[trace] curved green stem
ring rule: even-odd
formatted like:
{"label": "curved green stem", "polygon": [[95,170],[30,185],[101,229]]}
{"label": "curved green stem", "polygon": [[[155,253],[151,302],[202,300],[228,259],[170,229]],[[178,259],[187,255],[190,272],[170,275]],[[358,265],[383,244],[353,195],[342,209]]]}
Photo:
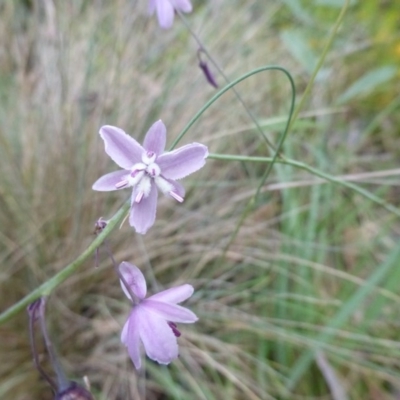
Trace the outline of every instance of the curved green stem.
{"label": "curved green stem", "polygon": [[83,253],[72,262],[51,278],[38,287],[16,303],[11,306],[0,314],[0,325],[25,308],[34,301],[40,297],[47,296],[58,286],[74,273],[95,251],[104,241],[114,228],[122,221],[130,206],[130,199],[120,208],[110,220],[105,228],[93,241]]}
{"label": "curved green stem", "polygon": [[[262,72],[269,71],[281,71],[288,77],[291,82],[292,87],[294,87],[294,83],[292,77],[286,69],[282,67],[273,65],[265,66],[253,70],[245,74],[233,81],[228,84],[211,98],[195,115],[189,122],[173,142],[170,148],[171,151],[194,124],[210,106],[214,103],[224,94],[238,84],[243,81],[252,76]],[[294,99],[291,100],[294,102]]]}
{"label": "curved green stem", "polygon": [[295,89],[295,85],[293,79],[288,71],[280,67],[276,67],[272,69],[278,70],[284,73],[290,82],[292,93],[290,108],[285,128],[283,133],[280,138],[279,142],[277,146],[274,154],[266,170],[262,176],[258,185],[255,193],[252,197],[247,203],[236,225],[234,230],[230,236],[228,241],[224,248],[220,257],[220,261],[224,259],[228,250],[238,234],[240,229],[249,213],[254,206],[256,200],[260,193],[262,187],[270,174],[275,163],[279,159],[286,159],[280,154],[282,149],[291,125],[291,120],[294,110],[296,93]]}
{"label": "curved green stem", "polygon": [[[181,20],[192,36],[200,48],[214,66],[225,80],[226,84],[232,83],[226,74],[213,57],[197,34],[193,30],[182,13],[178,11],[178,14]],[[238,100],[241,104],[248,115],[263,138],[272,150],[275,151],[275,147],[268,138],[257,120],[239,93],[233,85],[232,90]]]}

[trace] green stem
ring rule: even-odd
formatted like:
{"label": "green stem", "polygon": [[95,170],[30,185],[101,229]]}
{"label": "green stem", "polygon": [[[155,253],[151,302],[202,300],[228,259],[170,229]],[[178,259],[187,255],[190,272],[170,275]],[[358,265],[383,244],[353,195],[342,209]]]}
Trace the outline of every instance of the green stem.
{"label": "green stem", "polygon": [[93,241],[83,253],[72,262],[51,278],[38,287],[16,303],[11,306],[0,314],[0,325],[12,317],[25,308],[34,301],[40,297],[45,296],[49,296],[52,291],[74,273],[94,252],[104,241],[114,229],[122,220],[126,214],[130,206],[130,199],[118,210],[108,223],[106,227]]}
{"label": "green stem", "polygon": [[228,250],[238,234],[240,229],[249,213],[253,209],[255,202],[261,191],[262,186],[263,186],[272,170],[275,163],[279,159],[283,160],[286,159],[281,153],[282,148],[287,136],[291,124],[291,120],[294,110],[296,93],[295,89],[295,85],[293,79],[288,71],[281,67],[277,67],[273,68],[280,71],[284,73],[290,82],[292,94],[291,99],[290,108],[285,128],[283,133],[281,136],[278,144],[274,154],[269,164],[261,178],[255,193],[251,199],[247,203],[236,225],[234,230],[230,236],[228,241],[224,248],[220,257],[219,264],[224,259]]}
{"label": "green stem", "polygon": [[[344,187],[350,189],[391,212],[400,217],[400,210],[396,207],[388,203],[384,200],[367,190],[355,184],[336,177],[321,171],[313,167],[301,162],[286,158],[284,159],[279,158],[274,161],[281,164],[290,165],[308,172],[327,181]],[[214,154],[210,153],[208,157],[210,159],[229,161],[243,161],[267,163],[273,163],[273,157],[258,157],[235,155],[226,155]]]}
{"label": "green stem", "polygon": [[304,105],[307,98],[312,88],[317,75],[323,64],[330,48],[337,33],[343,20],[351,0],[346,0],[336,21],[332,31],[324,48],[321,56],[314,70],[310,80],[301,98],[293,115],[291,124],[289,130],[295,121]]}
{"label": "green stem", "polygon": [[[194,31],[181,12],[178,11],[178,14],[183,23],[197,43],[199,47],[222,76],[227,84],[230,84],[231,82],[227,75],[225,74],[223,70],[212,56],[198,35]],[[238,100],[241,104],[252,121],[261,135],[273,151],[277,150],[268,138],[257,120],[239,93],[233,85],[232,90]]]}
{"label": "green stem", "polygon": [[194,124],[210,106],[220,98],[224,94],[232,88],[241,82],[252,76],[262,72],[269,71],[280,71],[287,75],[291,81],[293,87],[294,85],[293,80],[287,70],[279,66],[272,65],[270,66],[264,66],[253,70],[245,74],[233,81],[228,84],[211,98],[195,115],[172,143],[170,150],[172,150]]}

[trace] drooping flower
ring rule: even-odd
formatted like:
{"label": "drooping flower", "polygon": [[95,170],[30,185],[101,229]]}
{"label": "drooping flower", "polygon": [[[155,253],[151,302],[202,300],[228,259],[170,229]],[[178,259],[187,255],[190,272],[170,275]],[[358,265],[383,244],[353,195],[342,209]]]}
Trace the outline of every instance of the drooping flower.
{"label": "drooping flower", "polygon": [[173,23],[175,11],[180,11],[186,13],[190,13],[192,10],[192,6],[189,0],[149,0],[149,14],[153,15],[156,10],[157,14],[158,20],[161,28],[166,29],[170,28]]}
{"label": "drooping flower", "polygon": [[127,348],[129,354],[137,370],[141,367],[140,347],[142,342],[146,353],[149,358],[161,364],[168,364],[178,357],[178,349],[177,338],[180,334],[175,323],[193,323],[199,319],[192,311],[177,304],[187,299],[192,295],[194,290],[191,285],[186,284],[162,291],[145,299],[147,290],[145,278],[140,270],[135,266],[127,262],[122,262],[119,267],[119,271],[125,282],[121,281],[122,288],[127,297],[133,301],[133,308],[123,328],[121,335],[121,341]]}
{"label": "drooping flower", "polygon": [[131,187],[133,188],[129,221],[138,233],[145,234],[154,223],[155,219],[158,193],[157,187],[165,194],[180,202],[184,200],[185,189],[176,181],[198,170],[204,166],[208,151],[207,147],[198,143],[189,144],[170,152],[164,152],[166,140],[166,127],[160,119],[151,126],[144,139],[143,147],[134,139],[119,128],[107,125],[102,127],[99,132],[105,144],[105,151],[123,170],[112,172],[101,177],[93,184],[93,189],[99,191],[111,191]]}

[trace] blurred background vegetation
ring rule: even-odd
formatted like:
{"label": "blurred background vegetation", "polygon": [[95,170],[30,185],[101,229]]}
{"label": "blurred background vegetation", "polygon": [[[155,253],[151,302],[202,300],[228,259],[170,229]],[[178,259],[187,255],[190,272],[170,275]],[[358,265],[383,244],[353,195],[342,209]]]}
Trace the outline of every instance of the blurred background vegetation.
{"label": "blurred background vegetation", "polygon": [[[350,190],[323,182],[291,166],[276,164],[254,208],[226,253],[224,249],[264,170],[266,165],[209,160],[205,168],[184,182],[188,196],[181,206],[162,196],[156,224],[145,237],[137,235],[126,224],[107,241],[118,262],[125,260],[139,265],[149,280],[149,292],[185,282],[195,285],[195,295],[185,304],[199,315],[199,323],[182,327],[180,359],[165,368],[147,360],[146,385],[148,399],[400,399],[400,274],[399,245],[400,227],[399,218]],[[152,122],[161,118],[167,126],[169,144],[201,106],[215,93],[197,67],[196,44],[178,18],[170,31],[161,31],[155,18],[146,16],[147,1],[122,0],[108,1],[1,0],[0,5],[0,310],[7,308],[72,261],[91,242],[94,223],[100,216],[109,218],[129,195],[128,190],[116,193],[94,193],[90,186],[99,176],[116,168],[106,155],[97,129],[104,123],[117,125],[140,141]],[[287,156],[358,184],[399,207],[400,111],[400,31],[398,2],[383,0],[353,0],[311,91],[285,143],[284,152]],[[300,99],[311,77],[341,9],[344,0],[197,0],[187,20],[231,79],[263,64],[281,64],[293,74]],[[137,376],[119,337],[130,307],[124,296],[106,254],[102,251],[98,269],[91,260],[52,293],[47,309],[49,329],[68,376],[80,382],[86,375],[97,399],[137,399]],[[193,127],[181,143],[197,141],[207,144],[211,152],[250,155],[268,155],[267,147],[233,94],[229,93],[212,106]],[[28,340],[27,317],[23,312],[0,326],[0,399],[51,399],[51,392],[33,367]],[[289,108],[290,88],[283,74],[267,72],[248,79],[237,88],[270,138],[277,141]],[[51,368],[44,353],[44,368]]]}

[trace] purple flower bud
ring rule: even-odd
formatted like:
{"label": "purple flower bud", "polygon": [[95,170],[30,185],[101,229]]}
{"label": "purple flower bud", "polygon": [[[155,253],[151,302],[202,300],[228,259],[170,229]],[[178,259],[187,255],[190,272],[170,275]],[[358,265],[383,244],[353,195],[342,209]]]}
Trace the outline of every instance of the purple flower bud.
{"label": "purple flower bud", "polygon": [[89,392],[81,386],[80,386],[75,382],[70,382],[70,386],[66,389],[62,391],[58,392],[54,400],[94,400],[94,398],[91,394],[90,392]]}
{"label": "purple flower bud", "polygon": [[202,53],[206,54],[208,56],[204,49],[200,47],[197,52],[197,56],[199,61],[199,66],[203,72],[207,80],[214,88],[218,88],[218,84],[206,61],[203,61],[202,57]]}
{"label": "purple flower bud", "polygon": [[214,88],[218,88],[218,85],[214,76],[210,69],[205,61],[200,60],[199,62],[199,66],[203,72],[207,80]]}
{"label": "purple flower bud", "polygon": [[[49,384],[56,394],[54,400],[94,400],[93,396],[85,389],[74,382],[68,380],[65,375],[63,370],[60,364],[47,331],[45,316],[46,297],[38,299],[28,306],[29,325],[30,341],[34,364],[42,376]],[[34,326],[36,321],[39,321],[46,348],[57,379],[57,382],[47,374],[40,365],[38,354],[35,341]]]}

